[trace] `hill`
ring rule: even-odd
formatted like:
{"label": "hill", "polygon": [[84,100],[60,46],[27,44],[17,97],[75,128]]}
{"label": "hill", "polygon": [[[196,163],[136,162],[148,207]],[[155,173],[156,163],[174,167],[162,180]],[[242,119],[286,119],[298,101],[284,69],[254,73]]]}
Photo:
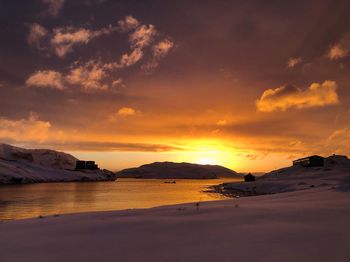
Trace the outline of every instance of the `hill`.
{"label": "hill", "polygon": [[242,176],[240,174],[230,169],[221,166],[215,165],[203,165],[188,163],[161,162],[156,162],[154,163],[148,164],[135,168],[131,168],[125,169],[116,173],[118,178],[142,178],[149,179],[153,178],[158,179],[214,179],[222,177],[226,177],[237,178]]}
{"label": "hill", "polygon": [[346,191],[350,191],[350,159],[345,156],[337,155],[334,155],[324,158],[324,166],[315,167],[293,166],[287,167],[272,171],[260,177],[257,177],[257,180],[253,182],[233,183],[226,183],[214,188],[224,194],[233,195],[254,195],[287,192],[306,189],[316,187],[321,187]]}
{"label": "hill", "polygon": [[115,175],[111,172],[107,170],[78,171],[74,171],[75,165],[77,158],[69,154],[52,150],[44,149],[26,149],[13,146],[6,144],[0,144],[0,184],[26,183],[45,182],[60,182],[83,181],[115,180]]}

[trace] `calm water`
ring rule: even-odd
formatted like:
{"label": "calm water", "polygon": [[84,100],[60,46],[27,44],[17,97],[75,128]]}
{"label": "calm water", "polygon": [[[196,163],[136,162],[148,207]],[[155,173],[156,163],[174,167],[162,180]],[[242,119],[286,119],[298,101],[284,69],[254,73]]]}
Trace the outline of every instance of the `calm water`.
{"label": "calm water", "polygon": [[0,186],[0,220],[29,218],[48,215],[79,212],[117,210],[137,208],[146,208],[164,205],[201,201],[209,201],[213,200],[224,199],[221,195],[203,192],[207,186],[235,180],[230,179],[196,180],[176,180],[177,184],[168,184],[163,182],[170,180],[120,179],[115,182],[68,183],[49,183],[25,185]]}

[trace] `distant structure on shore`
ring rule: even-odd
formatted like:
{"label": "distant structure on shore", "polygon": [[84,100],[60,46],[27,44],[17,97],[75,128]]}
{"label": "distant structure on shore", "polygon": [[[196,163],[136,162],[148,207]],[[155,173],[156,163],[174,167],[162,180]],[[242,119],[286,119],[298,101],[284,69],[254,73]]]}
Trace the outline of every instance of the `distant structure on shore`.
{"label": "distant structure on shore", "polygon": [[97,170],[99,169],[97,164],[95,164],[95,161],[88,161],[78,160],[77,159],[76,164],[75,170]]}
{"label": "distant structure on shore", "polygon": [[309,156],[304,158],[298,159],[293,161],[293,166],[297,166],[310,167],[324,166],[324,158],[320,156],[316,155],[312,155],[314,156]]}
{"label": "distant structure on shore", "polygon": [[246,182],[250,182],[255,181],[255,176],[250,173],[248,173],[248,174],[244,176],[244,181]]}

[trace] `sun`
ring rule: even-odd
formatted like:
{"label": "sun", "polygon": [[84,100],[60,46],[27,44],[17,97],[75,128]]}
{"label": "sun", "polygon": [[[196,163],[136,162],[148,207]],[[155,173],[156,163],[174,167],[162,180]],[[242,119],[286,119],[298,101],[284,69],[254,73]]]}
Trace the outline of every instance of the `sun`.
{"label": "sun", "polygon": [[217,165],[217,163],[214,159],[210,158],[201,158],[196,161],[198,164],[207,165]]}

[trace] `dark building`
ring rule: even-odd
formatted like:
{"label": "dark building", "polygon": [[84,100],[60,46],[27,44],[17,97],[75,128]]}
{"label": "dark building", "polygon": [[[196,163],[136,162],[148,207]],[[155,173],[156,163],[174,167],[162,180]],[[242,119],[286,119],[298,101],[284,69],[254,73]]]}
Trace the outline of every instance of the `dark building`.
{"label": "dark building", "polygon": [[76,160],[76,168],[74,169],[78,170],[81,169],[85,169],[86,167],[85,163],[87,162],[85,161],[78,160],[77,162]]}
{"label": "dark building", "polygon": [[95,161],[87,161],[77,160],[76,162],[76,166],[75,170],[95,170],[99,169],[97,164],[95,164]]}
{"label": "dark building", "polygon": [[250,182],[255,181],[255,176],[250,173],[248,173],[248,174],[244,176],[245,183],[246,182]]}
{"label": "dark building", "polygon": [[324,166],[324,158],[320,156],[314,155],[313,156],[309,156],[304,158],[298,159],[293,161],[293,166],[297,166],[310,167]]}

